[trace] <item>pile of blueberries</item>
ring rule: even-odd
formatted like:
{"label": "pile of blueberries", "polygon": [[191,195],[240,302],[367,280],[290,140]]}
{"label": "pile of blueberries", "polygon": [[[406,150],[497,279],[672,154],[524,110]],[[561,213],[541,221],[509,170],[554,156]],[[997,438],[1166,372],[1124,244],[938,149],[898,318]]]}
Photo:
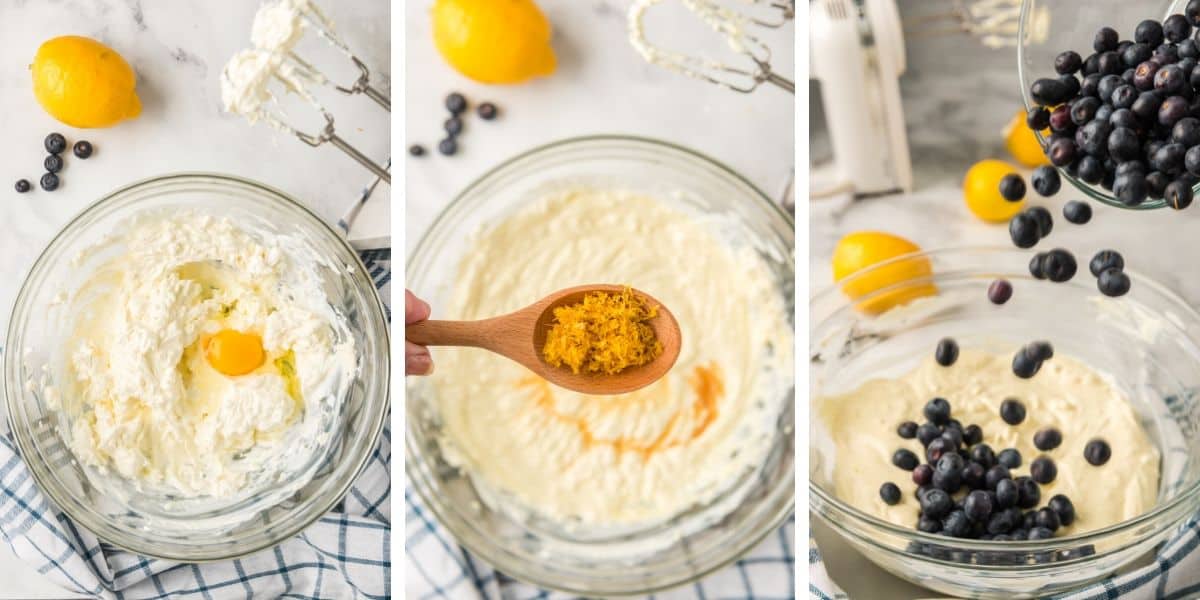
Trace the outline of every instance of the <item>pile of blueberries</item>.
{"label": "pile of blueberries", "polygon": [[[446,156],[452,156],[458,152],[458,139],[463,130],[463,118],[468,107],[467,99],[459,92],[453,92],[446,97],[444,104],[450,115],[442,125],[448,137],[441,140],[437,147],[439,152]],[[478,105],[476,112],[481,119],[490,121],[495,119],[500,112],[494,103],[485,102]],[[409,147],[409,154],[415,157],[423,156],[426,152],[425,147],[419,144],[414,144]]]}
{"label": "pile of blueberries", "polygon": [[[1001,541],[1051,539],[1057,530],[1074,522],[1077,513],[1072,501],[1064,495],[1054,495],[1041,509],[1041,486],[1053,482],[1058,476],[1057,464],[1049,457],[1042,454],[1030,463],[1028,476],[1014,476],[1013,471],[1022,465],[1022,456],[1016,448],[1009,448],[996,452],[984,442],[982,428],[976,424],[965,425],[952,417],[951,404],[945,398],[933,398],[924,407],[925,424],[907,421],[898,425],[897,432],[902,439],[918,439],[924,449],[924,462],[912,451],[902,447],[893,454],[892,463],[911,474],[920,508],[916,528],[922,532],[960,538]],[[1009,398],[1002,401],[998,412],[1005,423],[1015,426],[1026,420],[1026,408],[1018,399]],[[1034,434],[1033,443],[1038,450],[1051,451],[1063,443],[1061,431],[1045,427]],[[1098,466],[1106,462],[1112,454],[1108,444],[1099,438],[1087,443],[1084,454],[1089,463]],[[1035,362],[1038,366],[1054,354],[1046,342],[1037,342],[1022,348],[1017,354]],[[944,339],[938,345],[934,358],[943,366],[951,366],[957,358],[958,348],[954,340]],[[895,505],[901,501],[901,491],[895,483],[887,482],[880,487],[879,495],[886,504]]]}
{"label": "pile of blueberries", "polygon": [[[43,166],[46,171],[39,180],[40,187],[46,191],[54,191],[59,187],[60,183],[59,173],[65,164],[61,156],[68,144],[64,136],[58,133],[51,133],[44,140],[44,146],[48,154],[43,162]],[[80,159],[88,159],[92,154],[94,149],[91,143],[82,139],[73,145],[73,154]],[[31,190],[32,186],[28,180],[21,178],[15,184],[15,190],[19,193],[25,193]]]}
{"label": "pile of blueberries", "polygon": [[1057,55],[1053,65],[1059,77],[1038,79],[1029,90],[1038,106],[1027,114],[1028,125],[1038,131],[1050,128],[1051,134],[1046,154],[1053,164],[1086,183],[1101,185],[1126,206],[1138,206],[1149,198],[1164,198],[1174,209],[1185,209],[1193,200],[1193,186],[1200,181],[1200,34],[1193,38],[1193,27],[1200,27],[1200,0],[1190,0],[1183,14],[1172,15],[1163,21],[1145,20],[1136,27],[1132,40],[1121,40],[1117,30],[1106,27],[1095,33],[1093,53],[1086,57],[1069,50]]}

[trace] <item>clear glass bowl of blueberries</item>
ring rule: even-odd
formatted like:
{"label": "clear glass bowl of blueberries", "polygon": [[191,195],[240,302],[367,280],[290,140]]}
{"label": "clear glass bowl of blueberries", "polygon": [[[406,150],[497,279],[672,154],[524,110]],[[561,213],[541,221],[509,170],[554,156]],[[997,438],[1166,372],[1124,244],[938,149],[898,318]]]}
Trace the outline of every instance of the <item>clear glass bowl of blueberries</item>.
{"label": "clear glass bowl of blueberries", "polygon": [[[1035,279],[1023,266],[1029,255],[1013,248],[960,248],[925,252],[878,264],[812,296],[810,312],[810,450],[809,493],[811,513],[868,559],[902,579],[945,593],[970,597],[1020,598],[1049,596],[1104,577],[1140,559],[1146,559],[1200,508],[1200,315],[1175,293],[1139,273],[1131,290],[1119,299],[1103,296],[1083,277],[1060,283]],[[1024,515],[1030,522],[1026,531],[1018,520],[1001,535],[989,535],[986,527],[953,529],[949,514],[932,533],[923,529],[916,502],[912,504],[912,523],[901,526],[842,500],[834,490],[839,467],[848,468],[819,409],[821,400],[849,393],[871,379],[900,377],[931,356],[944,365],[951,355],[974,350],[1014,353],[1013,372],[1038,369],[1015,359],[1023,355],[1036,363],[1054,355],[1070,357],[1107,376],[1129,403],[1137,421],[1161,457],[1156,497],[1150,510],[1111,526],[1080,532],[1058,525],[1126,491],[1119,489],[1081,489],[1066,504],[1045,494]],[[1037,448],[1060,445],[1081,452],[1095,468],[1119,469],[1124,466],[1085,440],[1037,440]],[[896,474],[892,481],[862,481],[862,485],[881,493],[874,499],[888,504],[889,482],[905,484],[905,494],[922,490],[906,483],[917,476],[888,456],[881,457]],[[980,442],[1004,433],[963,424],[958,445],[967,466]],[[890,415],[898,428],[877,444],[885,450],[901,447],[906,421],[927,421],[918,415]],[[842,290],[855,288],[855,279],[878,283],[883,272],[895,283],[852,301]],[[1047,475],[1037,473],[1032,455],[1011,476],[1020,485]],[[910,300],[877,315],[860,309],[881,298]],[[966,479],[951,499],[969,513]],[[1000,418],[1010,424],[1017,409],[996,398]],[[956,399],[950,394],[945,408],[951,411]],[[1001,448],[996,446],[996,462],[1003,465]],[[1036,340],[1045,340],[1054,348],[1042,348]],[[1072,477],[1059,465],[1058,477]]]}
{"label": "clear glass bowl of blueberries", "polygon": [[1128,209],[1186,208],[1200,189],[1200,37],[1200,0],[1145,0],[1134,2],[1119,0],[1024,0],[1019,33],[1018,68],[1028,122],[1036,132],[1048,157],[1069,182],[1096,201]]}

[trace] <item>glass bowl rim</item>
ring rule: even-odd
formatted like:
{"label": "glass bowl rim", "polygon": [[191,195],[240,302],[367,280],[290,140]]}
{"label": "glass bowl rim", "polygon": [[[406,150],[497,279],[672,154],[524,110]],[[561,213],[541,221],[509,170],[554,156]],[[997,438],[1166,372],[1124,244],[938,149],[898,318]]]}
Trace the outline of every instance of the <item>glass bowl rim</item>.
{"label": "glass bowl rim", "polygon": [[[1002,542],[960,539],[926,533],[879,519],[843,502],[809,477],[809,493],[826,505],[856,521],[906,539],[931,543],[954,550],[995,551],[999,549],[1019,551],[1037,551],[1066,544],[1091,542],[1107,538],[1112,534],[1131,530],[1173,512],[1188,503],[1196,503],[1200,495],[1200,480],[1183,490],[1174,498],[1164,503],[1156,504],[1150,511],[1107,527],[1083,533],[1037,541],[1010,541]],[[1026,254],[1007,246],[968,246],[946,247],[906,253],[864,268],[837,282],[825,286],[811,297],[810,306],[835,294],[841,294],[843,285],[895,264],[916,259],[926,259],[949,255],[973,255]],[[1152,278],[1127,268],[1140,286],[1147,286],[1180,309],[1183,318],[1188,322],[1200,324],[1200,314],[1180,296]],[[1173,522],[1163,526],[1155,527],[1148,533],[1138,536],[1139,539],[1147,539],[1178,524]],[[1032,565],[1022,565],[1017,567],[972,565],[976,567],[997,570],[1027,570]],[[935,273],[906,281],[938,281],[939,274]],[[953,270],[952,276],[959,277],[973,270],[967,267]],[[837,308],[837,312],[853,304],[852,300],[847,299]],[[938,560],[920,557],[933,563]]]}
{"label": "glass bowl rim", "polygon": [[[524,162],[561,149],[600,143],[626,144],[625,148],[644,148],[673,151],[678,157],[716,169],[719,174],[747,188],[772,219],[780,218],[792,235],[790,255],[794,263],[795,225],[794,218],[759,187],[725,163],[697,150],[678,144],[652,137],[629,134],[590,134],[562,138],[525,149],[500,162],[477,176],[442,209],[422,234],[411,252],[406,256],[406,273],[431,253],[432,234],[450,225],[449,221],[463,209],[476,190]],[[789,497],[755,535],[746,536],[729,558],[715,563],[709,568],[691,573],[682,578],[663,579],[640,590],[599,592],[607,596],[630,596],[650,594],[677,587],[703,578],[734,563],[784,523],[795,510],[795,446],[793,442],[792,485],[783,485],[778,493]],[[409,464],[419,456],[424,461],[411,427],[405,423],[405,454],[406,474],[421,474],[421,478],[409,476],[413,486],[426,508],[453,537],[456,542],[463,543],[458,523],[446,519],[446,508],[431,498],[423,478],[429,476],[425,464]],[[559,592],[597,594],[597,590],[581,590],[556,582],[537,581],[521,563],[489,548],[468,546],[468,550],[486,562],[516,578]]]}
{"label": "glass bowl rim", "polygon": [[[178,171],[146,177],[118,187],[82,208],[47,242],[26,272],[14,301],[5,335],[6,347],[24,325],[14,318],[29,300],[31,278],[46,268],[47,254],[64,240],[65,236],[72,235],[84,220],[107,208],[125,195],[150,185],[164,183],[227,183],[254,191],[260,199],[276,203],[286,209],[300,211],[302,219],[308,219],[326,232],[354,257],[352,277],[372,291],[368,307],[384,327],[372,334],[382,335],[380,346],[386,350],[378,358],[383,395],[380,417],[368,432],[371,440],[346,479],[337,486],[337,491],[316,504],[321,509],[313,512],[313,517],[281,528],[277,534],[232,553],[201,557],[173,555],[161,552],[148,552],[121,541],[115,541],[99,535],[90,525],[102,525],[124,535],[130,532],[115,529],[104,519],[85,514],[83,520],[68,510],[62,499],[72,495],[56,486],[47,486],[39,470],[27,467],[38,489],[61,511],[70,519],[112,546],[142,556],[163,560],[201,563],[240,558],[274,546],[300,533],[328,513],[344,497],[369,461],[385,426],[390,407],[390,339],[385,311],[377,289],[358,256],[358,252],[320,216],[290,195],[272,186],[241,176],[205,171]],[[6,421],[23,463],[33,450],[24,427],[14,421],[13,407],[19,402],[17,398],[23,386],[5,376],[0,384],[4,390]],[[7,375],[14,362],[21,360],[8,346],[3,353],[3,372]]]}

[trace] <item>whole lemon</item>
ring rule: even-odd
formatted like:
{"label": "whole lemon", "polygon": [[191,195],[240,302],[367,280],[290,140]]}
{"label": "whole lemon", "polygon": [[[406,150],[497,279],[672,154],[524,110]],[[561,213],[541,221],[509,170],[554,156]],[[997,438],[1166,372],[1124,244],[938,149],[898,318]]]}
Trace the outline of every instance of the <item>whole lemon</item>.
{"label": "whole lemon", "polygon": [[54,118],[67,125],[80,128],[94,128],[109,127],[124,120],[137,117],[141,111],[141,104],[135,90],[135,74],[130,66],[117,52],[96,40],[79,36],[62,36],[48,40],[39,47],[31,66],[34,94],[41,106]]}
{"label": "whole lemon", "polygon": [[[1026,122],[1026,115],[1024,111],[1018,111],[1006,127],[1004,131],[1006,148],[1016,161],[1027,168],[1033,168],[1051,164],[1035,134]],[[1048,129],[1044,134],[1049,135]]]}
{"label": "whole lemon", "polygon": [[984,221],[996,223],[1005,222],[1021,211],[1025,204],[1024,200],[1013,202],[1006,200],[999,192],[1000,180],[1006,175],[1018,173],[1017,169],[1010,164],[997,160],[989,159],[978,162],[968,170],[963,183],[963,198],[970,211]]}
{"label": "whole lemon", "polygon": [[865,299],[857,304],[858,309],[871,314],[878,314],[921,297],[937,294],[937,287],[930,281],[932,266],[927,257],[914,257],[896,261],[855,277],[851,276],[868,267],[908,254],[921,251],[919,246],[901,237],[877,231],[861,231],[847,234],[836,245],[832,260],[834,282],[840,282],[849,277],[841,286],[844,293],[853,300]]}
{"label": "whole lemon", "polygon": [[436,47],[445,60],[460,73],[479,82],[493,84],[519,83],[535,77],[552,74],[556,67],[556,56],[550,44],[551,31],[549,22],[537,5],[531,0],[437,0],[432,9],[433,37]]}

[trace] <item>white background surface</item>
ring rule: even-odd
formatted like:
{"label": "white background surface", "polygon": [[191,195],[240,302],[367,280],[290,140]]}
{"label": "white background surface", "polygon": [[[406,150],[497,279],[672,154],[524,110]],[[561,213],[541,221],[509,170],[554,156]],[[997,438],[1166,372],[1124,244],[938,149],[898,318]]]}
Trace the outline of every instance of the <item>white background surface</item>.
{"label": "white background surface", "polygon": [[[258,2],[250,0],[94,0],[46,1],[0,0],[0,166],[0,325],[5,328],[18,287],[31,263],[53,234],[84,206],[111,190],[138,179],[173,171],[200,170],[237,174],[280,188],[334,222],[371,178],[367,171],[332,147],[311,148],[290,137],[221,113],[218,78],[225,60],[248,43],[250,23]],[[140,118],[110,129],[82,131],[62,126],[40,109],[32,94],[28,66],[42,41],[66,33],[97,38],[120,52],[136,70],[143,112]],[[376,0],[323,1],[343,38],[373,70],[378,87],[390,92],[390,3]],[[330,102],[343,136],[381,163],[388,157],[390,136],[388,114],[364,97]],[[53,130],[63,133],[70,143],[87,138],[97,148],[94,156],[85,162],[66,153],[61,189],[50,194],[36,188],[44,156],[43,137]],[[11,556],[6,543],[0,546],[0,598],[62,598],[64,593]],[[360,217],[360,236],[373,237],[387,233],[389,187],[381,186]],[[23,195],[14,193],[13,184],[19,177],[31,180],[36,190]]]}

